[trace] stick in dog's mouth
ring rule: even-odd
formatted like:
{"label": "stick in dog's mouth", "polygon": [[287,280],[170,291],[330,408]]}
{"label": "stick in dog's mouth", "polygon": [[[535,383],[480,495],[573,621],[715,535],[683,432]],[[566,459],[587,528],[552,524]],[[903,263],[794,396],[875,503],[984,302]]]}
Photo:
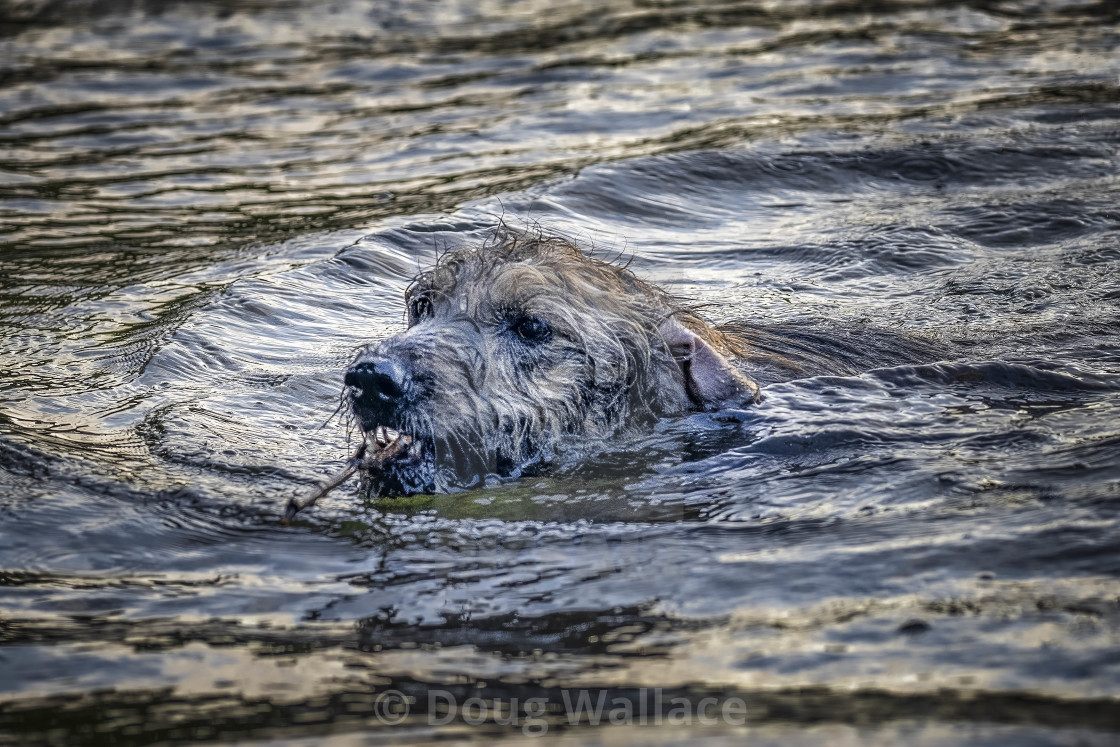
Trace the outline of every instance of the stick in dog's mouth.
{"label": "stick in dog's mouth", "polygon": [[374,441],[375,447],[370,457],[370,461],[375,465],[379,465],[390,459],[402,457],[410,453],[414,456],[420,456],[422,444],[403,432],[382,426],[377,426],[374,431]]}
{"label": "stick in dog's mouth", "polygon": [[[298,512],[313,505],[322,497],[345,482],[361,467],[376,469],[383,467],[387,462],[407,456],[419,457],[422,452],[422,444],[411,436],[385,426],[377,426],[371,434],[367,434],[353,456],[348,459],[346,467],[325,483],[302,502],[293,497],[288,502],[281,523],[287,526]],[[369,448],[371,441],[373,448]]]}
{"label": "stick in dog's mouth", "polygon": [[352,457],[347,460],[347,466],[302,502],[293,497],[289,500],[281,521],[282,525],[288,525],[298,512],[313,505],[322,497],[343,483],[353,475],[362,463],[367,450],[367,444],[364,440]]}

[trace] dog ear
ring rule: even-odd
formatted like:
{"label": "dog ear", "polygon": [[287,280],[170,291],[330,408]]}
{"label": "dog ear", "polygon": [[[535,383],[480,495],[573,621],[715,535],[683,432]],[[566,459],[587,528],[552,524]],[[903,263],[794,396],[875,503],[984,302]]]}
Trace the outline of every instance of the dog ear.
{"label": "dog ear", "polygon": [[718,409],[725,406],[738,406],[760,402],[761,397],[757,384],[734,368],[732,364],[706,341],[674,318],[670,318],[660,325],[659,331],[682,374],[687,395],[695,407],[702,409]]}

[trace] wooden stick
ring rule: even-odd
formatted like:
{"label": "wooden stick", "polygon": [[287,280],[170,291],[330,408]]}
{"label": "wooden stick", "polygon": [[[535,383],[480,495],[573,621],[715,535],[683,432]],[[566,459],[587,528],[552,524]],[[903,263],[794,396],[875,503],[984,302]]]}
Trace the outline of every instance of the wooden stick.
{"label": "wooden stick", "polygon": [[298,512],[313,505],[323,496],[343,483],[356,472],[366,452],[366,444],[364,441],[352,457],[348,460],[347,467],[337,474],[305,500],[301,503],[294,497],[290,499],[286,507],[284,515],[281,521],[282,525],[288,525]]}

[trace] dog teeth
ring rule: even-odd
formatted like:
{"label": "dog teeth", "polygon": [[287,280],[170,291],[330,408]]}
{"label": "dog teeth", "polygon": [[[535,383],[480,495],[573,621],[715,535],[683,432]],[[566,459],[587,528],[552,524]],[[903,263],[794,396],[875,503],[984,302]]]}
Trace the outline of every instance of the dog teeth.
{"label": "dog teeth", "polygon": [[378,426],[374,432],[374,438],[377,446],[382,449],[399,444],[406,447],[412,444],[414,440],[411,436],[404,434],[399,431],[382,426]]}
{"label": "dog teeth", "polygon": [[364,436],[369,450],[362,462],[363,468],[374,470],[385,469],[387,465],[404,460],[414,460],[421,459],[424,451],[423,442],[411,436],[394,429],[383,426],[378,426]]}

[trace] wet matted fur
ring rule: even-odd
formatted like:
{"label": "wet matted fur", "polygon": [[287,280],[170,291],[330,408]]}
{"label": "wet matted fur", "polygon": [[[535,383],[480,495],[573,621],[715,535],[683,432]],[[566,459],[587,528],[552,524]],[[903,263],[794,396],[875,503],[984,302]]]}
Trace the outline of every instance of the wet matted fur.
{"label": "wet matted fur", "polygon": [[548,462],[566,445],[591,439],[605,439],[648,426],[656,418],[698,410],[748,406],[759,400],[759,387],[730,361],[746,354],[741,335],[713,327],[686,304],[620,266],[591,257],[567,240],[503,230],[481,246],[449,253],[415,279],[406,291],[408,325],[405,331],[360,351],[345,375],[346,399],[368,449],[363,472],[366,491],[380,495],[438,492],[471,486],[488,475],[516,476]]}

